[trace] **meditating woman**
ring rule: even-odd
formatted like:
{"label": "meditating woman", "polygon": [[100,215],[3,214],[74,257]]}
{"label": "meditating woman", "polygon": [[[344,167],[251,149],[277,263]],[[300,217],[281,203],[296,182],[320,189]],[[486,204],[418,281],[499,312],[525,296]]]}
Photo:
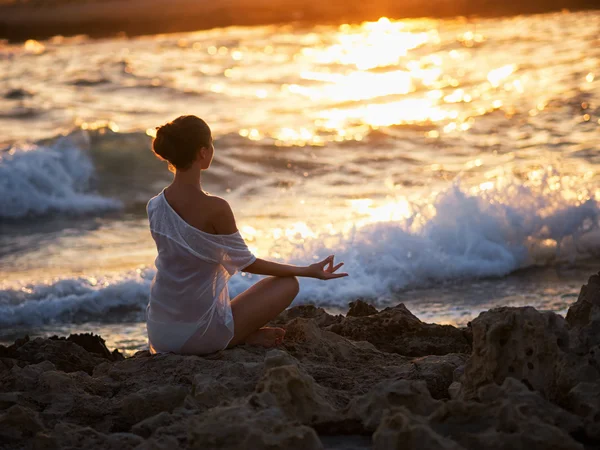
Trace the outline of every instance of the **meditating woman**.
{"label": "meditating woman", "polygon": [[[155,262],[157,271],[152,283],[147,313],[147,331],[151,353],[170,352],[201,355],[214,352],[243,343],[271,347],[283,342],[285,329],[263,327],[289,306],[299,292],[298,276],[328,280],[347,276],[347,273],[335,273],[344,263],[335,264],[333,255],[317,263],[304,267],[276,263],[256,258],[249,250],[237,228],[233,212],[225,199],[203,192],[200,173],[210,167],[214,152],[210,128],[203,120],[195,116],[182,116],[158,128],[152,151],[161,159],[167,161],[174,176],[173,182],[148,202],[147,208],[151,232],[159,252]],[[227,282],[238,271],[264,275],[269,275],[230,301]]]}

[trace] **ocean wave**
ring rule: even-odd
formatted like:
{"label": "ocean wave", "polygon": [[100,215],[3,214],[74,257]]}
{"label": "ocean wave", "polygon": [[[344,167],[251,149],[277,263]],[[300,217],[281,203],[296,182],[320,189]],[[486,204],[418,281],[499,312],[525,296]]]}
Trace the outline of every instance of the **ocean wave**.
{"label": "ocean wave", "polygon": [[[405,289],[422,288],[470,279],[500,277],[523,268],[589,261],[600,256],[600,207],[594,198],[577,204],[562,198],[557,191],[547,191],[543,186],[533,187],[514,181],[501,184],[494,189],[473,192],[457,183],[435,197],[433,202],[420,207],[413,205],[413,213],[402,220],[372,223],[339,233],[319,235],[296,242],[275,240],[272,248],[287,255],[281,262],[303,265],[332,254],[345,263],[344,269],[350,277],[328,282],[301,278],[301,291],[295,303],[311,302],[324,306],[345,307],[348,302],[359,297],[369,298],[378,308],[389,305],[397,293]],[[93,280],[82,278],[62,280],[50,285],[38,285],[0,291],[0,326],[11,326],[78,321],[108,321],[127,313],[133,313],[138,320],[143,320],[154,270],[148,269],[140,273],[126,274],[115,279]],[[249,274],[237,274],[230,280],[230,292],[234,297],[262,277]]]}
{"label": "ocean wave", "polygon": [[[148,302],[152,271],[149,276],[143,272],[135,272],[114,278],[97,279],[91,278],[74,278],[60,280],[52,284],[29,285],[16,289],[0,290],[0,327],[41,325],[51,323],[80,323],[90,321],[109,321],[118,315],[120,319],[127,313],[142,313]],[[137,320],[143,320],[143,315],[137,314]]]}
{"label": "ocean wave", "polygon": [[121,207],[121,202],[89,192],[94,174],[94,166],[84,147],[88,145],[87,135],[80,133],[59,138],[51,144],[33,144],[14,147],[0,154],[0,219],[20,219],[30,216],[37,216],[53,213],[63,213],[80,214],[117,209]]}

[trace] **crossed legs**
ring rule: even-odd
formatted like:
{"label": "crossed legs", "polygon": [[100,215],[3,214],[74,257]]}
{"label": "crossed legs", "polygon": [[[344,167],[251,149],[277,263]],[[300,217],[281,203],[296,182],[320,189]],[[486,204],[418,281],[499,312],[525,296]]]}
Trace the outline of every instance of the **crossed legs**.
{"label": "crossed legs", "polygon": [[299,284],[296,277],[268,277],[258,282],[245,291],[238,295],[231,301],[231,305],[234,321],[234,336],[227,348],[244,343],[252,345],[258,345],[266,347],[272,347],[282,342],[285,330],[278,328],[263,327],[267,323],[273,319],[288,307],[299,292]]}

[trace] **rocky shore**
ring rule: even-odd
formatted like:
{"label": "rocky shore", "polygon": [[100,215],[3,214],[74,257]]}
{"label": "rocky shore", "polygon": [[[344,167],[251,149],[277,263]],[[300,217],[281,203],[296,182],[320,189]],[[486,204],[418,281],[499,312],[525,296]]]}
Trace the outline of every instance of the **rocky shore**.
{"label": "rocky shore", "polygon": [[347,316],[333,316],[318,307],[306,306],[291,308],[273,322],[287,329],[285,344],[276,350],[243,346],[204,357],[169,354],[151,356],[145,351],[126,359],[118,351],[110,352],[100,337],[89,335],[17,341],[9,347],[0,347],[0,448],[13,449],[234,449],[263,450],[362,449],[486,449],[505,450],[589,449],[600,448],[600,275],[592,276],[565,317],[531,308],[497,308],[481,314],[464,329],[423,323],[402,305],[380,311],[361,301],[352,302]]}

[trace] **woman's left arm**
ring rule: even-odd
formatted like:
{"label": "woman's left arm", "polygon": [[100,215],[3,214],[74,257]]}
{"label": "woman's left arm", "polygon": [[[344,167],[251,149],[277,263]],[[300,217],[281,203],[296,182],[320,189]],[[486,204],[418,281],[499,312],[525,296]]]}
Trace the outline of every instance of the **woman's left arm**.
{"label": "woman's left arm", "polygon": [[334,254],[317,263],[307,266],[297,266],[278,263],[257,258],[255,262],[246,267],[244,271],[249,273],[282,277],[291,276],[315,278],[325,280],[333,279],[348,276],[348,273],[334,273],[345,263],[334,264]]}

